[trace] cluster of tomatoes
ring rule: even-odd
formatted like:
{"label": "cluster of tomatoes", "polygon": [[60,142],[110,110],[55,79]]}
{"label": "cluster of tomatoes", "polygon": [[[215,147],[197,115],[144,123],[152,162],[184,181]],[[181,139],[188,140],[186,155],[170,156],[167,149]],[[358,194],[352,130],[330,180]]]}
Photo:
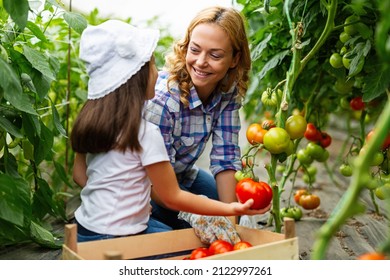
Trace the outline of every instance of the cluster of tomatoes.
{"label": "cluster of tomatoes", "polygon": [[190,256],[187,256],[183,259],[188,260],[193,260],[208,257],[213,255],[220,254],[232,251],[245,249],[248,248],[253,247],[253,246],[250,242],[246,241],[240,241],[234,244],[234,245],[227,241],[219,239],[213,242],[208,246],[210,247],[199,247],[195,249],[191,252]]}
{"label": "cluster of tomatoes", "polygon": [[307,123],[305,118],[299,114],[292,114],[286,121],[285,128],[277,127],[272,120],[265,120],[262,124],[257,123],[253,123],[248,126],[246,133],[246,137],[249,143],[253,145],[263,144],[264,148],[272,154],[277,154],[286,153],[288,157],[293,152],[294,146],[293,140],[303,137],[306,130]]}
{"label": "cluster of tomatoes", "polygon": [[294,201],[303,208],[307,210],[312,210],[318,208],[320,204],[320,197],[310,192],[306,189],[300,189],[296,191],[294,195]]}

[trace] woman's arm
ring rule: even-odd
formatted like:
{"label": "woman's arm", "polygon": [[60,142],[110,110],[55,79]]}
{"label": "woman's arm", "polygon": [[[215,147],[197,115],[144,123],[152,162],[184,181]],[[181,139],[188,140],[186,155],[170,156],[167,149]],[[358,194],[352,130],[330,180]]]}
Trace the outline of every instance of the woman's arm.
{"label": "woman's arm", "polygon": [[236,198],[235,190],[237,182],[234,176],[234,175],[236,171],[234,170],[226,170],[218,173],[215,178],[216,178],[217,189],[219,198],[220,201],[228,203],[237,201],[237,196]]}
{"label": "woman's arm", "polygon": [[84,187],[86,184],[88,178],[86,174],[86,168],[87,170],[86,161],[86,155],[84,154],[76,153],[74,162],[73,171],[73,179],[75,183],[82,187]]}
{"label": "woman's arm", "polygon": [[156,193],[164,204],[168,207],[175,210],[189,212],[202,215],[227,216],[250,215],[263,214],[269,210],[271,205],[263,209],[257,210],[251,210],[250,208],[253,203],[253,200],[249,200],[243,204],[237,202],[227,203],[210,199],[206,197],[193,194],[189,192],[181,190],[178,185],[174,171],[172,167],[168,161],[165,161],[146,166],[146,170],[149,177],[152,182],[153,188]]}

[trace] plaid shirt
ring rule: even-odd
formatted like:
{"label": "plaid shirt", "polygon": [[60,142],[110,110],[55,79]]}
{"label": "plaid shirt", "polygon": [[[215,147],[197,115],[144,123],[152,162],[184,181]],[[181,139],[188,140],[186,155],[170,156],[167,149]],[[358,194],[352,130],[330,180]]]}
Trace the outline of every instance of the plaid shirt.
{"label": "plaid shirt", "polygon": [[190,186],[196,178],[198,171],[195,163],[203,152],[210,137],[212,137],[212,149],[210,155],[210,171],[214,176],[218,173],[224,170],[241,170],[240,151],[238,144],[239,131],[241,127],[239,113],[241,105],[236,99],[237,93],[235,86],[227,93],[221,92],[213,95],[211,102],[204,106],[199,98],[195,88],[191,88],[189,100],[189,107],[185,108],[179,98],[179,89],[176,87],[171,88],[172,94],[168,92],[167,85],[168,73],[160,71],[155,90],[155,97],[146,104],[144,115],[145,119],[159,126],[162,133],[171,163],[175,170],[179,183],[185,186]]}

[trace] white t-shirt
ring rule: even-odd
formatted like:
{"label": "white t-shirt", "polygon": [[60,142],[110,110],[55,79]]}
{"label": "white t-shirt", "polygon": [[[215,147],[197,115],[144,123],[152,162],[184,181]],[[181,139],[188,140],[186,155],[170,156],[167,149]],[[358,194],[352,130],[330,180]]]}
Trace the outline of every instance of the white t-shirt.
{"label": "white t-shirt", "polygon": [[75,216],[78,222],[87,229],[101,234],[124,235],[136,234],[146,229],[150,211],[150,198],[151,184],[144,167],[151,164],[169,160],[162,136],[159,129],[156,125],[143,121],[141,125],[139,136],[139,140],[142,147],[142,153],[132,152],[129,150],[125,153],[113,150],[107,153],[93,154],[87,154],[86,160],[88,181],[86,185],[81,192],[81,198],[82,202],[79,208],[75,211]]}

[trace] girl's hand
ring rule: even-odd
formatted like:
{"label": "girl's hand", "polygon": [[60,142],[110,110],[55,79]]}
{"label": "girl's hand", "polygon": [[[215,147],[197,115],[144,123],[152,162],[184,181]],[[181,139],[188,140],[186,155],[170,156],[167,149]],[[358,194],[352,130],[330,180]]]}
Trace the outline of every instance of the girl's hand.
{"label": "girl's hand", "polygon": [[266,207],[262,209],[257,210],[251,209],[250,208],[253,204],[254,203],[253,199],[249,199],[244,203],[235,202],[231,203],[235,212],[236,211],[237,214],[235,215],[254,215],[263,214],[267,212],[271,209],[271,203]]}

